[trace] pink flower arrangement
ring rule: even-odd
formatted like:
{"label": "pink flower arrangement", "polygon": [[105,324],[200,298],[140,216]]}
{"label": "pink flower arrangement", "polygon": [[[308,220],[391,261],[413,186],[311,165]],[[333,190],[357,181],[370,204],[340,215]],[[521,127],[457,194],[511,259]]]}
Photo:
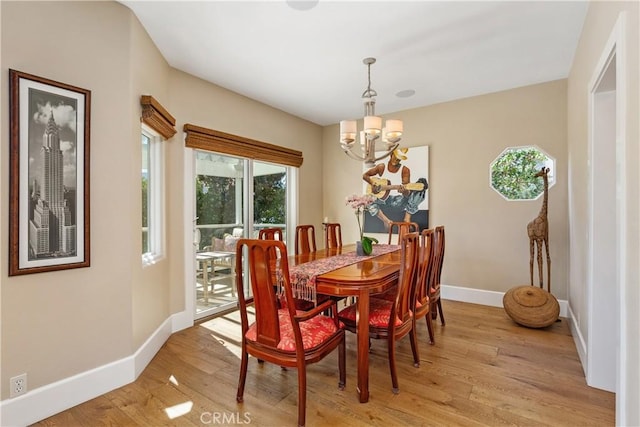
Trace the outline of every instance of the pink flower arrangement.
{"label": "pink flower arrangement", "polygon": [[361,195],[354,194],[347,197],[346,200],[346,204],[350,205],[356,212],[356,214],[363,213],[364,209],[373,203],[377,199],[372,195],[367,194]]}

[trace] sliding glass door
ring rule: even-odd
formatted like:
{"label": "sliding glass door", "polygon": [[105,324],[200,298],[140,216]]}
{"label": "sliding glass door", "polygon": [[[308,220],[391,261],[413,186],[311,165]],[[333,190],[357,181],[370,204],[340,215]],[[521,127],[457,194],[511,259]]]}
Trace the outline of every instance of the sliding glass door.
{"label": "sliding glass door", "polygon": [[293,172],[289,167],[235,157],[205,151],[195,150],[195,227],[196,231],[195,248],[195,280],[194,287],[196,306],[195,319],[236,308],[237,299],[235,276],[235,253],[237,240],[244,237],[256,238],[260,229],[268,227],[281,227],[286,234],[289,215],[287,207],[291,201],[290,190],[287,184]]}

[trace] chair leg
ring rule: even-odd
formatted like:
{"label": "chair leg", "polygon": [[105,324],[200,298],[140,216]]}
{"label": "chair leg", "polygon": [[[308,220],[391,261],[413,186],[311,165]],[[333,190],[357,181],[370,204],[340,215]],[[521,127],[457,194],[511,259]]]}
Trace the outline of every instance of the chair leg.
{"label": "chair leg", "polygon": [[441,300],[442,299],[438,298],[437,303],[440,319],[443,326],[445,325],[445,319],[444,319],[442,307]]}
{"label": "chair leg", "polygon": [[429,335],[430,343],[431,345],[435,344],[434,334],[432,322],[432,318],[431,313],[427,313],[425,317],[427,325]]}
{"label": "chair leg", "polygon": [[395,360],[395,340],[390,337],[387,339],[388,345],[388,350],[389,364],[392,380],[392,390],[394,394],[399,394],[399,388],[396,369]]}
{"label": "chair leg", "polygon": [[346,384],[346,341],[344,337],[342,341],[338,348],[339,366],[339,389],[344,391]]}
{"label": "chair leg", "polygon": [[301,427],[305,426],[306,408],[306,367],[304,364],[298,371],[298,426]]}
{"label": "chair leg", "polygon": [[247,370],[248,364],[248,355],[246,351],[243,351],[241,362],[240,373],[236,399],[238,403],[243,402],[243,395],[246,379]]}
{"label": "chair leg", "polygon": [[410,332],[410,339],[412,351],[414,359],[414,367],[418,368],[420,365],[420,361],[418,345],[416,331],[416,327],[415,329],[416,323],[414,318],[413,324],[413,328]]}

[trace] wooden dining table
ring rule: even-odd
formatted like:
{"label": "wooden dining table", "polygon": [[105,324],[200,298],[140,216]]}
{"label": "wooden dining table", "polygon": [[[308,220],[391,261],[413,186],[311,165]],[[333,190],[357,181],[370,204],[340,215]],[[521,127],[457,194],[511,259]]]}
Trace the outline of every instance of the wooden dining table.
{"label": "wooden dining table", "polygon": [[[360,402],[365,404],[369,399],[369,307],[370,295],[384,293],[396,284],[399,276],[400,266],[400,249],[396,251],[376,256],[318,275],[315,280],[316,292],[325,295],[341,297],[357,296],[357,313],[356,317],[357,329],[357,388]],[[298,265],[319,259],[356,251],[356,244],[332,249],[325,249],[306,254],[289,256],[289,266]]]}

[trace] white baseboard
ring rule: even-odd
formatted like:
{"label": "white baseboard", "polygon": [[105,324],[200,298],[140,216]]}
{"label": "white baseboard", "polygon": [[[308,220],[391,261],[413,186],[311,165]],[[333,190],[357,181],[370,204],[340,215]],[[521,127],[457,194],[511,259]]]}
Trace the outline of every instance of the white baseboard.
{"label": "white baseboard", "polygon": [[0,402],[0,426],[7,427],[30,425],[34,423],[132,382],[138,377],[168,338],[180,325],[189,323],[184,320],[187,316],[182,313],[177,313],[163,322],[137,351],[132,355],[99,367],[29,391],[21,396]]}
{"label": "white baseboard", "polygon": [[[20,397],[0,401],[0,426],[8,427],[29,425],[132,382],[138,377],[172,333],[193,325],[193,316],[186,311],[173,315],[160,325],[141,347],[132,355],[105,365],[30,391]],[[442,298],[452,300],[496,307],[502,307],[504,293],[442,284],[441,292]],[[567,301],[559,300],[561,317],[567,317],[568,309]],[[584,349],[584,342],[574,324],[572,314],[571,319],[572,333],[576,332]],[[580,346],[576,343],[581,359]]]}
{"label": "white baseboard", "polygon": [[568,307],[569,315],[569,320],[570,324],[571,332],[581,363],[582,368],[586,379],[587,371],[587,351],[586,342],[578,326],[576,318],[570,306]]}
{"label": "white baseboard", "polygon": [[[491,291],[471,288],[461,287],[443,284],[441,287],[441,297],[444,299],[490,306],[497,307],[503,307],[503,302],[504,292]],[[560,308],[560,317],[567,317],[568,313],[568,304],[566,300],[558,300]]]}

